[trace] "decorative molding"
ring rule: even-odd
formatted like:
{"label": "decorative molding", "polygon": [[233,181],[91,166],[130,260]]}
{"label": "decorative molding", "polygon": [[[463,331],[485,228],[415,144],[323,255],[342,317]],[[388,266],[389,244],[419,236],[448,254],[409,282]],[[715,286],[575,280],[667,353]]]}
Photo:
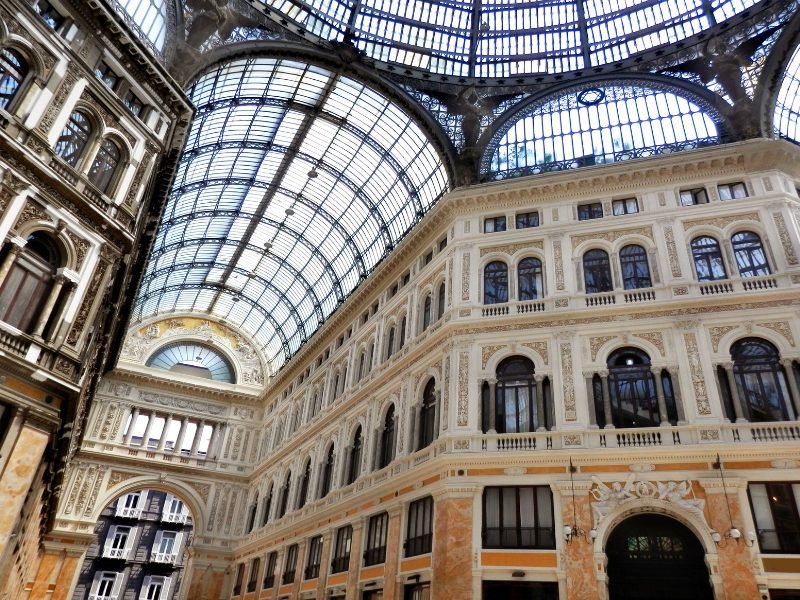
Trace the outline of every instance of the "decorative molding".
{"label": "decorative molding", "polygon": [[723,326],[715,326],[709,328],[709,333],[711,341],[712,347],[713,352],[718,352],[719,344],[722,338],[729,332],[738,328],[740,325],[725,325]]}
{"label": "decorative molding", "polygon": [[787,262],[790,265],[798,265],[798,259],[782,213],[778,212],[773,214],[773,219],[778,232]]}
{"label": "decorative molding", "polygon": [[539,341],[537,342],[526,342],[522,343],[522,346],[532,349],[536,352],[542,357],[544,365],[549,365],[549,345],[547,341]]}
{"label": "decorative molding", "polygon": [[107,480],[106,490],[110,490],[112,488],[129,479],[139,476],[138,474],[130,472],[123,471],[111,470],[108,481]]}
{"label": "decorative molding", "polygon": [[701,415],[710,415],[712,411],[709,402],[702,370],[701,358],[699,353],[697,340],[694,332],[685,332],[684,337],[690,369],[690,372],[698,414]]}
{"label": "decorative molding", "polygon": [[500,345],[493,345],[483,346],[481,349],[481,368],[485,369],[487,365],[489,359],[499,350],[506,347],[505,343]]}
{"label": "decorative molding", "polygon": [[607,336],[597,336],[589,338],[590,357],[592,362],[596,361],[597,354],[602,346],[609,341],[617,338],[617,335],[609,335]]}
{"label": "decorative molding", "polygon": [[544,246],[544,242],[541,240],[533,240],[528,242],[487,247],[480,249],[480,256],[481,258],[488,254],[497,253],[503,253],[510,256],[521,250],[533,248],[543,250]]}
{"label": "decorative molding", "polygon": [[672,225],[665,225],[663,229],[665,242],[667,250],[672,277],[680,277],[682,275],[677,251],[677,247],[674,236]]}
{"label": "decorative molding", "polygon": [[722,229],[733,223],[743,221],[748,221],[761,222],[760,215],[756,212],[749,212],[741,214],[694,219],[682,221],[684,228],[687,232],[691,228],[703,226],[710,226]]}
{"label": "decorative molding", "polygon": [[608,230],[600,232],[571,236],[572,248],[574,250],[584,242],[592,240],[601,240],[609,242],[613,242],[624,236],[635,235],[639,235],[647,238],[654,242],[653,230],[651,226],[640,227],[628,229]]}
{"label": "decorative molding", "polygon": [[470,255],[467,251],[462,258],[462,277],[461,298],[464,302],[469,300],[469,290],[470,268]]}
{"label": "decorative molding", "polygon": [[554,268],[556,279],[556,291],[563,291],[565,287],[563,264],[561,240],[556,239],[552,241],[553,252]]}
{"label": "decorative molding", "polygon": [[83,265],[85,257],[90,245],[88,242],[71,231],[67,229],[65,233],[68,238],[72,243],[75,248],[76,254],[76,265],[75,270],[79,272]]}
{"label": "decorative molding", "polygon": [[560,342],[559,346],[560,352],[563,393],[564,413],[565,421],[573,421],[577,420],[577,412],[573,376],[573,369],[572,346],[571,342]]}
{"label": "decorative molding", "polygon": [[19,232],[21,226],[31,221],[44,221],[51,222],[45,211],[44,207],[30,200],[28,200],[19,215],[17,221],[14,226],[14,231]]}
{"label": "decorative molding", "polygon": [[662,357],[666,356],[665,355],[665,348],[663,336],[660,332],[655,331],[651,332],[632,333],[632,335],[639,338],[647,341],[658,349]]}
{"label": "decorative molding", "polygon": [[[67,97],[74,87],[80,76],[79,68],[75,62],[68,62],[67,71],[60,84],[43,117],[40,122],[39,127],[46,132],[51,128],[57,115],[63,106]],[[84,47],[89,47],[89,44],[84,44]]]}
{"label": "decorative molding", "polygon": [[795,342],[790,325],[787,321],[774,321],[770,322],[755,323],[758,326],[763,327],[774,331],[780,334],[788,341],[791,346],[795,347]]}
{"label": "decorative molding", "polygon": [[458,394],[457,417],[457,425],[461,427],[467,426],[468,422],[469,386],[469,352],[463,351],[459,352],[458,373]]}

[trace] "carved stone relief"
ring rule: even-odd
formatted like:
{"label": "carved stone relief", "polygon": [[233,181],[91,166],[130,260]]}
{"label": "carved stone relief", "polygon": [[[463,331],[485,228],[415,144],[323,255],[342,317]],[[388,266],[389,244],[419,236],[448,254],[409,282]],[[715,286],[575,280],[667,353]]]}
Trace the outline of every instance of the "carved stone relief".
{"label": "carved stone relief", "polygon": [[711,415],[711,409],[706,389],[704,376],[702,370],[702,365],[695,333],[691,332],[685,332],[684,337],[690,369],[691,378],[698,412],[699,415]]}
{"label": "carved stone relief", "polygon": [[749,221],[760,222],[760,216],[756,211],[742,214],[722,216],[687,220],[683,222],[686,231],[694,227],[701,226],[710,226],[722,229],[733,223],[743,221]]}
{"label": "carved stone relief", "polygon": [[798,265],[798,258],[795,252],[784,218],[782,213],[773,213],[773,219],[777,229],[788,265]]}
{"label": "carved stone relief", "polygon": [[672,277],[681,277],[681,272],[676,243],[674,237],[673,229],[671,225],[665,225],[663,230],[669,261]]}
{"label": "carved stone relief", "polygon": [[543,249],[544,245],[543,240],[533,240],[525,243],[510,244],[481,248],[480,251],[480,256],[482,257],[488,254],[495,253],[504,253],[508,255],[512,255],[518,251],[528,249],[530,248]]}
{"label": "carved stone relief", "polygon": [[561,363],[564,409],[564,417],[566,421],[573,421],[577,420],[577,414],[575,394],[573,378],[573,367],[572,346],[571,342],[560,342],[559,344]]}
{"label": "carved stone relief", "polygon": [[462,350],[459,354],[458,369],[459,367],[458,380],[458,394],[457,417],[457,426],[467,426],[468,422],[469,383],[469,353]]}
{"label": "carved stone relief", "polygon": [[624,236],[633,235],[640,235],[654,241],[652,227],[643,227],[628,229],[610,230],[599,233],[595,233],[573,236],[571,238],[572,246],[573,250],[578,247],[581,243],[591,240],[603,240],[609,242],[613,242]]}

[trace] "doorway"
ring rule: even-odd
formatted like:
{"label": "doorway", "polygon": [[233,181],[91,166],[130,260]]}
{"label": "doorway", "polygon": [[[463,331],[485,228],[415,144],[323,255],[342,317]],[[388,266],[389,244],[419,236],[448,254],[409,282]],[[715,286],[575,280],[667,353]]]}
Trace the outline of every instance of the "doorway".
{"label": "doorway", "polygon": [[713,600],[713,593],[705,560],[705,551],[697,537],[685,526],[676,520],[662,515],[643,514],[630,517],[621,523],[611,532],[605,547],[608,560],[609,600]]}

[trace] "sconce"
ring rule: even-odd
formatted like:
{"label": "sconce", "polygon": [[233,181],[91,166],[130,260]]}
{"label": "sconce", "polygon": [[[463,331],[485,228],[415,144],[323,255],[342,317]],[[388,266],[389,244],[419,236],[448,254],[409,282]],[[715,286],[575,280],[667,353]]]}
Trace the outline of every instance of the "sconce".
{"label": "sconce", "polygon": [[710,531],[712,539],[716,545],[720,545],[728,540],[734,540],[737,544],[744,538],[744,543],[749,547],[753,546],[756,539],[756,535],[754,531],[747,531],[743,536],[741,531],[733,524],[732,515],[725,482],[723,466],[718,453],[716,461],[712,466],[719,471],[726,503],[727,510],[729,517],[730,529],[724,535],[713,529]]}
{"label": "sconce", "polygon": [[574,473],[577,469],[573,464],[570,456],[569,468],[572,494],[573,516],[573,524],[564,526],[563,530],[565,542],[570,543],[575,538],[583,538],[590,543],[594,541],[597,537],[598,533],[596,529],[592,528],[587,535],[586,531],[577,524],[577,518],[575,497],[574,484]]}

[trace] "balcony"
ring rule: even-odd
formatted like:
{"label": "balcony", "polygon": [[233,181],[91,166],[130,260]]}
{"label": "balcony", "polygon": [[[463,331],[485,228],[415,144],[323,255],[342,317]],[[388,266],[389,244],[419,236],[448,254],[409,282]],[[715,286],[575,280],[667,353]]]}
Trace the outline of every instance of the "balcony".
{"label": "balcony", "polygon": [[187,520],[188,515],[185,513],[162,513],[162,521],[166,522],[171,523],[185,524]]}
{"label": "balcony", "polygon": [[151,552],[150,561],[155,563],[166,564],[174,564],[177,558],[177,553],[168,552],[170,553],[162,552]]}
{"label": "balcony", "polygon": [[142,510],[141,508],[133,507],[120,507],[118,506],[116,510],[115,516],[120,517],[126,518],[137,519],[140,517]]}
{"label": "balcony", "polygon": [[129,553],[129,548],[117,548],[105,547],[103,551],[103,557],[115,559],[127,560]]}
{"label": "balcony", "polygon": [[117,600],[118,596],[119,595],[104,595],[90,594],[88,597],[89,600]]}

